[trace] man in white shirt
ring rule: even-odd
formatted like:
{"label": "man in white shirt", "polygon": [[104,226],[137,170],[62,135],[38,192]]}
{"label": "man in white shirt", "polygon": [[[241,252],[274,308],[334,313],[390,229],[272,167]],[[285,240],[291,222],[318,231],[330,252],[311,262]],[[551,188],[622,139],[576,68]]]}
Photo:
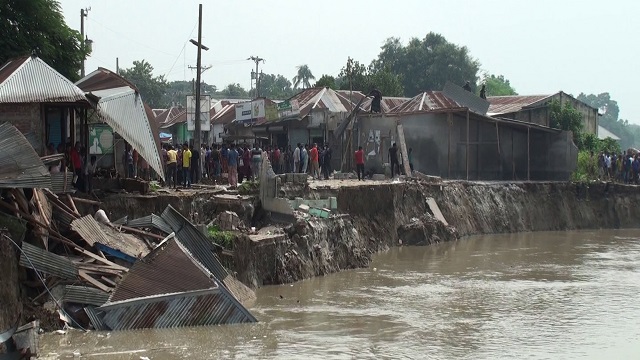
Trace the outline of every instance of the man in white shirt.
{"label": "man in white shirt", "polygon": [[293,153],[293,158],[294,164],[293,173],[298,173],[300,168],[300,148],[301,144],[299,143],[298,143]]}

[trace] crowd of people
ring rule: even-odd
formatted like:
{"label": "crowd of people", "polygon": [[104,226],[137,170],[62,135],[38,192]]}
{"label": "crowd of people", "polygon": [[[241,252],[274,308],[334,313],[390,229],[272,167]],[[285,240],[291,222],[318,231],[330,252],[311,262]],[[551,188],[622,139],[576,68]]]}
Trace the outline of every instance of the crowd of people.
{"label": "crowd of people", "polygon": [[629,184],[636,184],[640,183],[640,154],[634,152],[634,151],[629,150],[619,154],[606,152],[601,152],[598,157],[598,171],[600,179],[605,180],[609,180]]}
{"label": "crowd of people", "polygon": [[276,174],[289,173],[307,173],[315,179],[328,179],[331,172],[331,149],[327,144],[321,148],[316,144],[310,145],[298,143],[295,148],[291,146],[281,147],[268,145],[263,149],[258,145],[228,143],[208,145],[202,145],[198,152],[192,146],[185,142],[181,147],[168,144],[163,145],[162,154],[166,171],[166,186],[173,188],[180,186],[187,188],[205,178],[209,178],[215,181],[221,180],[223,173],[227,175],[229,184],[234,187],[246,180],[259,180],[263,156],[267,156]]}

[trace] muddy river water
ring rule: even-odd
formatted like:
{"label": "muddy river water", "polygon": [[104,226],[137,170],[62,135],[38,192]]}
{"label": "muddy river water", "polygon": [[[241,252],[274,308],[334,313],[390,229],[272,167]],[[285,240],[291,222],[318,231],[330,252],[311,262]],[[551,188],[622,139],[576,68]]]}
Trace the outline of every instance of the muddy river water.
{"label": "muddy river water", "polygon": [[71,332],[65,335],[46,334],[41,339],[41,354],[46,359],[84,358],[89,359],[224,359],[228,358],[335,359],[640,359],[640,230],[555,232],[481,236],[435,246],[395,248],[376,257],[370,268],[349,271],[287,285],[267,287],[257,291],[258,301],[250,308],[259,320],[259,324],[172,330],[154,330],[102,333]]}

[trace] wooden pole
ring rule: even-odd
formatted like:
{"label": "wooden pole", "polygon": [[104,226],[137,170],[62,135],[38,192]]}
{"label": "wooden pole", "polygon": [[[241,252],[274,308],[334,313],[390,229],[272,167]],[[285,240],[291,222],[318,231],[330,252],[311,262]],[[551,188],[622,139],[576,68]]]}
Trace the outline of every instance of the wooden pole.
{"label": "wooden pole", "polygon": [[500,142],[499,131],[499,126],[497,121],[495,124],[496,126],[497,144],[497,148],[499,167],[500,177],[502,181],[503,173],[503,164],[501,156]]}
{"label": "wooden pole", "polygon": [[466,115],[466,121],[467,125],[466,134],[466,179],[468,182],[469,178],[469,156],[470,150],[469,152],[470,132],[470,126],[469,111],[467,108]]}

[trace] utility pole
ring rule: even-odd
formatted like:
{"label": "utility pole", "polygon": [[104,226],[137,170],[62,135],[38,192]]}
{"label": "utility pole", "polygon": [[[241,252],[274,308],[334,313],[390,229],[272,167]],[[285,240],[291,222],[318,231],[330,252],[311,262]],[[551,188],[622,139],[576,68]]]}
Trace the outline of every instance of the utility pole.
{"label": "utility pole", "polygon": [[117,56],[116,61],[116,74],[119,74],[119,59]]}
{"label": "utility pole", "polygon": [[81,9],[81,47],[83,54],[82,53],[81,74],[81,78],[84,78],[85,74],[85,65],[86,47],[85,49],[86,43],[84,29],[84,20],[91,8],[87,8]]}
{"label": "utility pole", "polygon": [[[202,74],[207,70],[211,69],[212,67],[212,65],[208,65],[210,66],[201,66],[200,69],[200,73]],[[197,70],[197,65],[196,67],[192,66],[188,66],[189,69],[193,70]],[[199,85],[202,86],[202,83]],[[194,88],[195,90],[195,87]]]}
{"label": "utility pole", "polygon": [[350,57],[348,57],[347,66],[347,74],[349,82],[350,94],[350,98],[349,98],[352,110],[353,110],[353,103],[352,90],[353,92],[352,85],[352,65],[353,59]]}
{"label": "utility pole", "polygon": [[202,44],[202,4],[199,4],[198,29],[198,41],[190,40],[191,43],[197,46],[197,62],[195,92],[195,119],[194,144],[194,148],[196,151],[200,151],[201,137],[200,100],[201,90],[200,92],[201,74],[201,53],[202,49],[207,50],[210,49]]}
{"label": "utility pole", "polygon": [[259,85],[260,85],[259,80],[260,73],[259,72],[259,63],[261,62],[265,62],[265,59],[261,58],[258,56],[251,56],[246,60],[250,60],[255,62],[256,66],[255,73],[251,72],[256,75],[255,76],[256,83],[255,98],[259,97],[260,96],[260,92]]}

